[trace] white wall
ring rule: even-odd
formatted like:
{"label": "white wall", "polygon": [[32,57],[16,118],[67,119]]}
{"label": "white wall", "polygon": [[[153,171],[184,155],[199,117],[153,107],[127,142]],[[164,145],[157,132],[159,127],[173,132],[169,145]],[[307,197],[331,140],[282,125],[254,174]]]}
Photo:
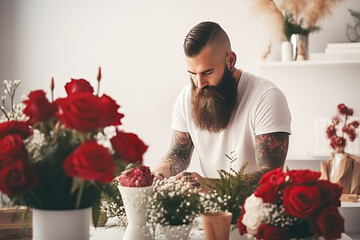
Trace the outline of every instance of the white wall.
{"label": "white wall", "polygon": [[[63,87],[70,78],[85,78],[95,84],[98,65],[103,67],[102,91],[115,98],[122,107],[120,111],[126,114],[123,123],[126,130],[137,133],[150,147],[145,156],[146,163],[153,167],[164,154],[170,143],[171,134],[170,125],[172,105],[178,92],[189,81],[182,50],[182,42],[189,29],[200,21],[209,20],[220,23],[228,33],[232,41],[233,49],[238,55],[237,67],[250,71],[255,70],[259,56],[266,49],[272,29],[262,16],[254,15],[251,11],[251,0],[227,0],[223,1],[209,0],[134,0],[130,1],[110,0],[48,0],[0,0],[0,79],[19,79],[23,82],[19,92],[27,94],[30,90],[40,88],[47,89],[52,75],[55,79],[57,97],[65,95]],[[345,41],[345,25],[349,20],[347,8],[360,9],[360,0],[346,0],[335,12],[334,16],[323,23],[323,30],[310,37],[310,51],[323,51],[327,42]],[[322,100],[319,95],[315,100]]]}

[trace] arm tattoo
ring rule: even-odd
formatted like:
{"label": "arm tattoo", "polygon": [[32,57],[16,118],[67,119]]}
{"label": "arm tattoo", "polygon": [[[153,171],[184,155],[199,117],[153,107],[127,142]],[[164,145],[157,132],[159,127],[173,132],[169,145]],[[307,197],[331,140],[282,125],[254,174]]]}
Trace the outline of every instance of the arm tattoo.
{"label": "arm tattoo", "polygon": [[192,154],[194,146],[189,134],[184,132],[174,131],[172,144],[168,153],[166,156],[165,161],[169,162],[169,171],[171,176],[173,176],[187,169],[190,163],[190,161]]}
{"label": "arm tattoo", "polygon": [[288,149],[289,135],[288,133],[280,132],[265,134],[257,136],[255,140],[256,142],[256,162],[258,166],[259,170],[252,173],[253,177],[253,183],[257,183],[260,179],[262,175],[269,171],[283,166],[284,164]]}

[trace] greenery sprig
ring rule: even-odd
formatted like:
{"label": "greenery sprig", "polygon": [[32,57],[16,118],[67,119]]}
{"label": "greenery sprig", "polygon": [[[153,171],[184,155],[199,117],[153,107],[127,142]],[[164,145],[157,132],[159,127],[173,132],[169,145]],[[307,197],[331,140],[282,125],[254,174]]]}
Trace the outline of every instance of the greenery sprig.
{"label": "greenery sprig", "polygon": [[294,34],[298,34],[307,36],[312,32],[319,31],[320,29],[321,28],[317,26],[313,26],[306,28],[302,27],[303,25],[303,19],[300,19],[299,23],[296,23],[292,14],[291,13],[287,13],[284,18],[283,26],[284,30],[284,33],[287,40],[290,41],[291,35]]}
{"label": "greenery sprig", "polygon": [[205,184],[215,190],[209,193],[203,198],[204,202],[202,205],[208,209],[204,209],[203,208],[204,212],[215,211],[227,211],[232,213],[232,219],[231,223],[235,225],[241,213],[241,207],[244,203],[245,199],[253,193],[257,187],[257,185],[251,184],[251,180],[250,175],[246,174],[245,170],[247,163],[243,164],[239,171],[235,171],[231,166],[234,161],[236,161],[236,157],[232,157],[226,154],[224,155],[230,160],[230,171],[218,170],[219,175],[220,179],[205,179]]}

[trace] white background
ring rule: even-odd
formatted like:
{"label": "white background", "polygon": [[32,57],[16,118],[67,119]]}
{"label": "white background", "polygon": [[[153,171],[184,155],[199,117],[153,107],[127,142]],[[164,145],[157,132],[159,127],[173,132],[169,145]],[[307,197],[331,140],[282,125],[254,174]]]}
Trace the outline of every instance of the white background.
{"label": "white background", "polygon": [[[111,96],[121,105],[121,112],[125,114],[123,125],[125,130],[137,133],[150,148],[145,155],[145,163],[153,167],[169,148],[171,136],[170,122],[173,103],[178,93],[189,81],[182,49],[183,40],[187,32],[200,21],[209,20],[218,22],[230,36],[233,48],[238,57],[237,67],[247,71],[258,73],[258,62],[261,55],[267,47],[268,42],[278,36],[264,14],[260,15],[252,11],[252,0],[227,0],[221,1],[207,0],[70,0],[0,0],[0,80],[14,80],[19,78],[22,82],[18,94],[26,94],[31,90],[42,88],[48,91],[51,77],[55,78],[55,97],[65,96],[64,85],[72,78],[85,78],[95,85],[98,66],[102,66],[103,74],[100,91]],[[335,9],[333,15],[320,22],[321,31],[310,35],[310,52],[323,52],[328,42],[348,42],[345,35],[346,23],[354,23],[347,9],[360,10],[360,0],[346,0]],[[340,96],[350,96],[348,104],[355,108],[356,113],[360,113],[359,102],[351,102],[351,96],[358,96],[360,89],[346,87],[346,92],[341,90],[341,84],[337,84]],[[337,105],[328,106],[321,93],[327,86],[317,90],[311,91],[313,101],[318,103],[320,108],[335,109]],[[309,145],[299,146],[293,144],[289,150],[289,155],[300,155],[307,156],[311,149]],[[310,115],[305,111],[295,115],[315,120],[316,116]],[[291,104],[301,106],[303,100],[299,99]],[[273,56],[278,57],[280,53],[274,49]],[[292,94],[284,87],[285,95]],[[326,112],[330,118],[333,112]],[[297,81],[298,86],[305,83]],[[301,126],[292,126],[297,130]],[[298,138],[299,142],[307,140]],[[197,169],[196,164],[191,167]]]}

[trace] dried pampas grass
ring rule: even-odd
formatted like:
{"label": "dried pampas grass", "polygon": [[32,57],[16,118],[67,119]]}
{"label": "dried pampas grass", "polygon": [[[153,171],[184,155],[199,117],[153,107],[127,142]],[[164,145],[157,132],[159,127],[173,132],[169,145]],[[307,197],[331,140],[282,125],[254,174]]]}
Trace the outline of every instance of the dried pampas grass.
{"label": "dried pampas grass", "polygon": [[344,0],[311,0],[305,10],[304,20],[307,27],[311,27],[315,25],[318,21],[332,14],[332,10],[336,4],[337,4],[343,1]]}
{"label": "dried pampas grass", "polygon": [[299,23],[302,19],[305,24],[306,29],[307,28],[315,26],[319,21],[327,16],[330,16],[335,5],[345,0],[256,0],[254,6],[256,10],[262,13],[266,13],[271,15],[272,24],[277,25],[282,25],[285,15],[291,13],[294,18],[295,22]]}

